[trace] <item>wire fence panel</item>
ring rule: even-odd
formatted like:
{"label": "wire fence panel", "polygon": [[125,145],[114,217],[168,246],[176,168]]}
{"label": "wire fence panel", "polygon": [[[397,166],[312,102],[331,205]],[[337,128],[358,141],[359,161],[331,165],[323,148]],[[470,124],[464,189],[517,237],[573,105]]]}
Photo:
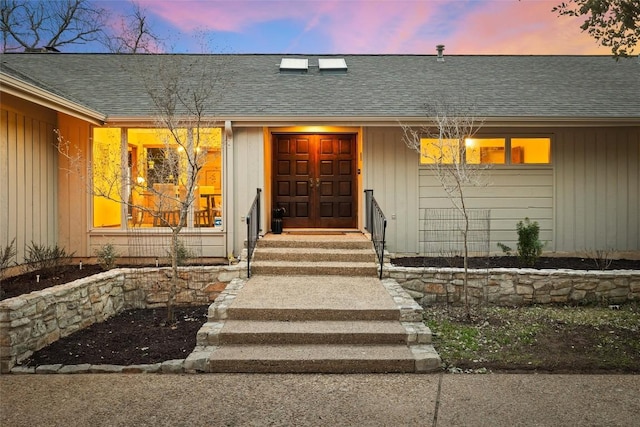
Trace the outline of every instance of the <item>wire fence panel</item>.
{"label": "wire fence panel", "polygon": [[[464,255],[464,239],[465,221],[462,212],[456,209],[423,209],[420,212],[419,247],[422,255],[433,257],[444,257],[451,258]],[[467,213],[469,220],[469,228],[467,241],[468,245],[469,256],[488,256],[490,248],[490,209],[468,209]]]}

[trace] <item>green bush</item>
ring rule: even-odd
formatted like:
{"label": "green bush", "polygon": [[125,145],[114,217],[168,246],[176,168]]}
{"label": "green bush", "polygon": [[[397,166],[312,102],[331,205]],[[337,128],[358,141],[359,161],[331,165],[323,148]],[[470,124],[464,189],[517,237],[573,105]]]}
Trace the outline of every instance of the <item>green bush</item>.
{"label": "green bush", "polygon": [[11,261],[17,253],[15,246],[15,237],[6,247],[0,250],[0,274],[4,269],[8,268]]}
{"label": "green bush", "polygon": [[54,271],[54,273],[59,271],[69,264],[75,252],[73,253],[67,254],[65,249],[57,246],[58,245],[52,246],[39,245],[33,242],[27,247],[27,252],[25,258],[25,267],[27,271],[33,271],[45,269],[50,269]]}
{"label": "green bush", "polygon": [[111,243],[107,243],[99,248],[96,252],[97,261],[103,270],[109,270],[115,267],[117,258],[119,257],[119,253]]}
{"label": "green bush", "polygon": [[522,263],[527,266],[534,266],[537,260],[541,255],[544,243],[539,240],[539,225],[537,221],[531,222],[528,217],[523,221],[518,222],[517,226],[518,240],[517,251],[518,249],[518,255]]}
{"label": "green bush", "polygon": [[[518,235],[517,254],[523,265],[533,267],[540,256],[545,243],[539,240],[539,225],[537,221],[531,222],[529,218],[525,218],[524,221],[519,221],[516,226]],[[497,245],[506,255],[511,255],[512,249],[508,246],[498,242]]]}

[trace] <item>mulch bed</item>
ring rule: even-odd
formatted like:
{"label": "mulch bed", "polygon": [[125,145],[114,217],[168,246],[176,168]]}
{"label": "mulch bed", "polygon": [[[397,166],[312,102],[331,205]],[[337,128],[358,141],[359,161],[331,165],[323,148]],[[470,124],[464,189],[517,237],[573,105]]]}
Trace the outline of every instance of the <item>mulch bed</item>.
{"label": "mulch bed", "polygon": [[56,269],[41,270],[28,272],[2,280],[0,284],[0,300],[13,297],[54,286],[66,283],[105,271],[98,265],[83,265],[82,270],[78,266],[67,266]]}
{"label": "mulch bed", "polygon": [[110,364],[119,365],[152,364],[174,359],[184,359],[192,352],[196,345],[196,333],[207,320],[208,305],[188,307],[175,307],[176,324],[166,327],[167,308],[128,310],[101,323],[97,323],[53,343],[37,352],[22,365],[35,366],[51,364]]}
{"label": "mulch bed", "polygon": [[[486,268],[517,268],[552,269],[595,270],[601,270],[594,259],[586,258],[564,257],[539,257],[533,267],[523,265],[520,259],[515,256],[499,256],[497,257],[469,257],[469,268],[483,269]],[[463,257],[455,256],[457,257],[404,257],[392,259],[392,264],[397,266],[410,267],[436,267],[441,268],[454,267],[463,268]],[[619,260],[611,260],[611,264],[607,268],[607,270],[623,269],[629,269],[640,270],[640,260],[630,260],[623,259]]]}

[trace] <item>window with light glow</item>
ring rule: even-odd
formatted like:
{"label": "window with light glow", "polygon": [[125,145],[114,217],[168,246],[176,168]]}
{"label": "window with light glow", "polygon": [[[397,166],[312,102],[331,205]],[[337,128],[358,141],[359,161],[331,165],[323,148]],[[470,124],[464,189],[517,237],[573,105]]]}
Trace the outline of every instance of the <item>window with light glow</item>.
{"label": "window with light glow", "polygon": [[93,134],[92,157],[92,163],[91,167],[93,183],[93,227],[120,227],[122,220],[122,207],[123,193],[122,185],[124,180],[121,165],[121,128],[95,128]]}
{"label": "window with light glow", "polygon": [[421,164],[451,164],[458,163],[460,156],[460,142],[456,139],[447,139],[425,138],[421,138],[421,156],[420,160]]}
{"label": "window with light glow", "polygon": [[[94,227],[165,227],[178,224],[182,206],[189,210],[182,225],[189,227],[205,227],[222,228],[222,134],[220,128],[205,128],[197,132],[191,129],[179,129],[172,132],[166,129],[140,128],[121,129],[117,128],[95,128],[93,146],[94,194],[93,201]],[[126,139],[126,155],[121,153],[123,134]],[[126,212],[126,219],[123,224],[122,212]],[[104,190],[109,188],[112,194],[107,195]]]}
{"label": "window with light glow", "polygon": [[550,138],[511,138],[511,164],[547,164],[551,163],[551,142]]}
{"label": "window with light glow", "polygon": [[474,137],[464,139],[464,148],[461,149],[459,140],[453,139],[447,139],[421,138],[421,147],[420,164],[426,165],[441,164],[452,164],[457,163],[461,160],[469,164],[493,164],[497,165],[538,164],[551,164],[551,138],[547,137],[485,137]]}

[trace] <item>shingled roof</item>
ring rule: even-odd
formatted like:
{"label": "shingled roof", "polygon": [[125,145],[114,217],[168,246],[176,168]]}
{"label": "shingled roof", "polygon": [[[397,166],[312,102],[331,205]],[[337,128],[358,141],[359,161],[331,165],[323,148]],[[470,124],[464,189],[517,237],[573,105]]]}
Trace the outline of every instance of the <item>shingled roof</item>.
{"label": "shingled roof", "polygon": [[[349,68],[343,72],[322,72],[318,67],[318,59],[337,56],[299,55],[133,55],[98,54],[48,54],[6,54],[2,56],[2,71],[103,113],[112,120],[153,117],[155,110],[140,77],[152,81],[170,67],[180,72],[183,81],[196,84],[205,78],[212,85],[215,102],[208,106],[209,113],[222,119],[239,120],[325,119],[346,120],[405,120],[425,116],[425,107],[441,98],[473,100],[478,109],[478,114],[488,120],[640,120],[640,64],[637,58],[615,60],[603,56],[448,56],[441,63],[432,55],[341,55]],[[305,73],[281,72],[279,65],[283,57],[309,59],[309,70]]]}

